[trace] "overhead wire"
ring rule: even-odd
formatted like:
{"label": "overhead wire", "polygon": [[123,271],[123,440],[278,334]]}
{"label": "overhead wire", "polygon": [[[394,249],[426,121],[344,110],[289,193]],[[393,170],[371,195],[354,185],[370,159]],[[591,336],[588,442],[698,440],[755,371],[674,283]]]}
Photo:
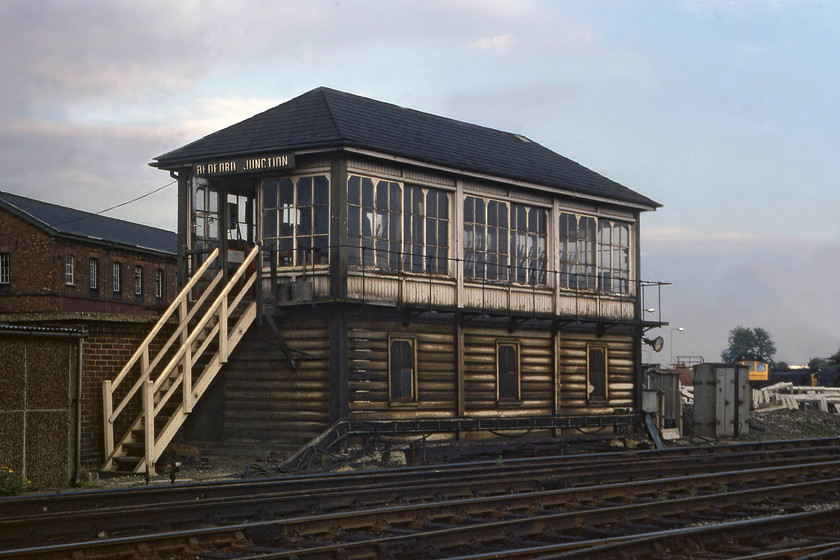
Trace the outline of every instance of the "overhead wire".
{"label": "overhead wire", "polygon": [[122,207],[152,195],[178,182],[176,179],[156,189],[127,201],[94,213],[87,213],[86,215],[75,218],[54,225],[59,226],[82,220],[95,215],[101,215],[112,210]]}

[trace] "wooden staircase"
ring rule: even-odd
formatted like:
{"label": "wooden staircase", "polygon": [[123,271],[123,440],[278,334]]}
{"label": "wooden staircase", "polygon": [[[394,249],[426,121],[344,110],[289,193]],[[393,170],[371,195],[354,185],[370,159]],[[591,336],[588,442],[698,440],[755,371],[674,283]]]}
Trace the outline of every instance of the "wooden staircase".
{"label": "wooden staircase", "polygon": [[[103,382],[104,442],[106,460],[100,471],[152,474],[156,462],[178,431],[256,317],[258,304],[254,295],[260,267],[252,266],[259,252],[259,247],[255,246],[225,285],[221,266],[216,266],[217,274],[212,274],[214,264],[218,265],[219,257],[218,248],[213,252],[191,278],[117,376]],[[114,433],[118,430],[124,434],[115,446]],[[177,325],[172,333],[168,327]]]}

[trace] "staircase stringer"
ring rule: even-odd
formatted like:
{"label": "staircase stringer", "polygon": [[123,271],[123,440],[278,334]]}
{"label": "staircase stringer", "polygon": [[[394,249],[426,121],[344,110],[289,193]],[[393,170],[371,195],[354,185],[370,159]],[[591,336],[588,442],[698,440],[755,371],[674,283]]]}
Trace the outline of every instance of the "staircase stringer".
{"label": "staircase stringer", "polygon": [[[143,446],[143,458],[135,456],[130,462],[137,461],[132,471],[150,473],[155,463],[185,421],[195,402],[199,400],[257,315],[257,303],[253,297],[259,266],[249,269],[259,253],[259,247],[255,246],[226,284],[219,289],[220,271],[196,300],[192,308],[188,308],[189,296],[200,278],[218,257],[218,250],[214,251],[179,294],[117,377],[103,382],[103,404],[105,423],[105,449],[107,458],[102,467],[102,471],[117,470],[117,459],[128,462],[128,448]],[[125,410],[131,400],[133,410],[141,410],[117,445],[113,444],[113,424]],[[177,313],[180,320],[178,326],[154,357],[150,360],[149,349],[164,325]],[[127,378],[132,369],[140,368],[136,381],[114,408],[114,393],[121,381]],[[178,394],[181,402],[173,402],[163,428],[154,426],[156,418]],[[198,376],[193,376],[193,369],[205,351],[214,353],[204,359],[205,365]],[[195,317],[200,311],[204,313],[195,325]],[[172,357],[164,364],[164,355]],[[247,302],[242,312],[240,306]]]}

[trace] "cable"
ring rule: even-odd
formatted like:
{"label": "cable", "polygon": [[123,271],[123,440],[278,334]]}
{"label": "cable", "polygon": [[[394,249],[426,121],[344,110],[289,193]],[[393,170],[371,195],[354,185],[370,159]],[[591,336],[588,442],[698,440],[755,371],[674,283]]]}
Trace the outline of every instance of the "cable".
{"label": "cable", "polygon": [[94,213],[88,213],[87,215],[79,217],[56,224],[53,226],[59,226],[85,219],[93,215],[100,215],[120,207],[124,206],[142,199],[158,192],[178,182],[176,179],[161,187],[130,200],[116,205],[101,211]]}

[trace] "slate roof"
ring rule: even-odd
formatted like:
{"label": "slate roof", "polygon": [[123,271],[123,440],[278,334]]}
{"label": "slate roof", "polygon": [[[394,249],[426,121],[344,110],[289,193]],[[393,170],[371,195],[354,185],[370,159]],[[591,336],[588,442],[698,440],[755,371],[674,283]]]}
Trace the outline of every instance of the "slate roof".
{"label": "slate roof", "polygon": [[522,136],[414,110],[327,88],[320,87],[257,115],[158,157],[150,165],[166,169],[174,169],[197,162],[226,157],[239,157],[261,153],[315,149],[358,148],[390,154],[448,168],[527,182],[581,194],[612,199],[652,208],[662,205]]}
{"label": "slate roof", "polygon": [[148,251],[177,255],[177,236],[174,232],[98,215],[0,191],[0,206],[53,235],[60,235],[86,239],[95,242],[116,243],[125,247]]}

